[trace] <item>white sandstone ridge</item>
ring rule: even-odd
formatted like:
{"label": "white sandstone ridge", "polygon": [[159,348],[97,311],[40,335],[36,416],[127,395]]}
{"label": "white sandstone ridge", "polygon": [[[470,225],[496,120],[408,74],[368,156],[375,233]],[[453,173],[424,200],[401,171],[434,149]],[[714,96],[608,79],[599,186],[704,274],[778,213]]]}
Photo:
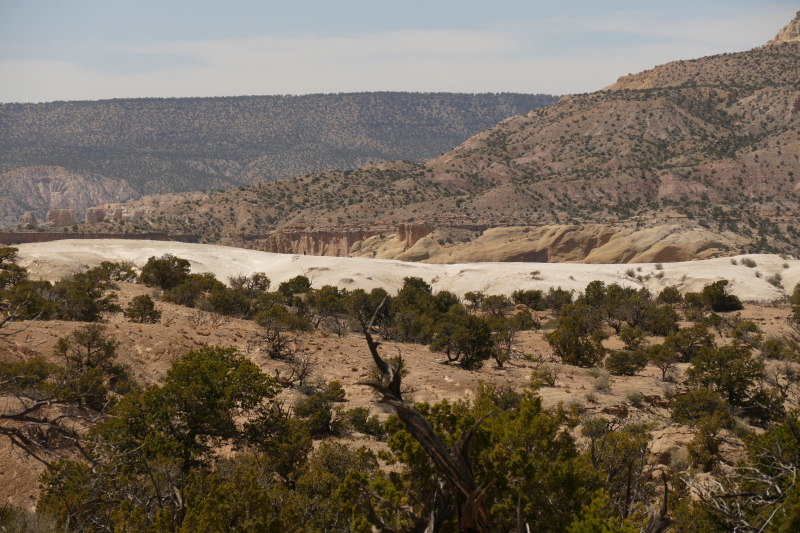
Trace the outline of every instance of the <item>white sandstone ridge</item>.
{"label": "white sandstone ridge", "polygon": [[[646,287],[655,294],[666,286],[677,286],[682,292],[697,291],[706,285],[721,279],[729,280],[731,293],[746,301],[770,301],[785,298],[800,281],[800,260],[783,258],[772,254],[755,254],[684,262],[657,264],[509,263],[431,264],[388,260],[278,254],[223,246],[170,242],[105,239],[101,240],[66,240],[18,245],[23,263],[34,276],[54,280],[83,266],[96,266],[102,261],[132,261],[140,267],[151,257],[169,253],[190,260],[193,272],[212,272],[223,282],[233,275],[266,272],[274,286],[295,276],[305,275],[311,279],[315,288],[330,285],[350,289],[361,288],[367,291],[380,286],[392,293],[402,287],[404,277],[417,276],[432,284],[436,291],[447,290],[461,296],[470,291],[483,291],[488,294],[509,294],[518,289],[536,289],[545,291],[552,287],[581,291],[593,280],[635,287]],[[753,259],[757,266],[750,268],[741,263],[744,256]]]}

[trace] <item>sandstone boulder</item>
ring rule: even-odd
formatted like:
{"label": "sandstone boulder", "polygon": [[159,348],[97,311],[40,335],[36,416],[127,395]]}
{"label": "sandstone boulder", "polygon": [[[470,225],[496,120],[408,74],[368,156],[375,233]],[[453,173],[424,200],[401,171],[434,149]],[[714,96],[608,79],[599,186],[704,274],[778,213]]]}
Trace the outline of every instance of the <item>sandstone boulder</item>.
{"label": "sandstone boulder", "polygon": [[47,223],[57,227],[72,225],[77,223],[76,215],[74,209],[57,209],[48,211],[47,216]]}
{"label": "sandstone boulder", "polygon": [[26,226],[38,227],[38,219],[35,212],[30,211],[25,213],[20,217],[18,225],[20,227],[28,227]]}

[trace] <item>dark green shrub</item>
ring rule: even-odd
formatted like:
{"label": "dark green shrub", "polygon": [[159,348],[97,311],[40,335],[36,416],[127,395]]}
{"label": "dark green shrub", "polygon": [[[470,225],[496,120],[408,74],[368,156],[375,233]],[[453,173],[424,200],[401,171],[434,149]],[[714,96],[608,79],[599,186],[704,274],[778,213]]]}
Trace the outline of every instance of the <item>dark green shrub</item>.
{"label": "dark green shrub", "polygon": [[550,287],[549,291],[544,297],[545,308],[552,310],[555,314],[559,315],[565,306],[572,304],[573,300],[573,291],[568,291],[564,290],[559,287],[556,289]]}
{"label": "dark green shrub", "polygon": [[204,295],[216,290],[223,290],[227,289],[225,285],[217,279],[213,273],[202,273],[200,274],[190,274],[177,286],[164,292],[161,299],[166,302],[172,303],[189,307],[195,307],[199,299]]}
{"label": "dark green shrub", "polygon": [[179,258],[171,254],[166,254],[159,258],[150,257],[145,265],[141,270],[139,277],[139,282],[148,286],[154,286],[166,290],[174,288],[181,284],[188,278],[190,271],[190,262],[185,259]]}
{"label": "dark green shrub", "polygon": [[446,313],[433,327],[431,350],[445,354],[449,362],[456,362],[464,368],[470,370],[480,368],[485,360],[492,356],[494,344],[494,340],[489,322],[484,318],[471,315],[466,315]]}
{"label": "dark green shrub", "polygon": [[345,401],[346,394],[344,389],[339,381],[331,381],[325,388],[324,392],[329,399],[334,402],[341,402]]}
{"label": "dark green shrub", "polygon": [[594,367],[602,361],[605,355],[605,350],[601,341],[608,337],[600,328],[596,318],[591,315],[585,303],[579,302],[573,305],[567,305],[562,310],[562,315],[559,319],[557,327],[551,332],[544,335],[544,337],[553,349],[555,355],[561,358],[563,363],[586,368]]}
{"label": "dark green shrub", "polygon": [[545,304],[542,291],[538,290],[526,290],[520,289],[513,292],[511,297],[514,303],[520,305],[526,305],[529,309],[539,311],[544,310]]}
{"label": "dark green shrub", "polygon": [[346,410],[342,410],[336,414],[343,426],[364,434],[372,436],[378,439],[382,439],[384,434],[383,429],[383,425],[375,414],[371,416],[368,408],[361,407],[357,407]]}
{"label": "dark green shrub", "polygon": [[687,447],[688,459],[691,463],[696,465],[702,472],[710,472],[713,468],[720,460],[720,456],[721,446],[724,440],[720,434],[723,429],[730,427],[731,421],[730,416],[722,412],[716,412],[703,418],[696,425],[697,432]]}
{"label": "dark green shrub", "polygon": [[626,350],[635,350],[645,348],[647,343],[644,331],[640,328],[626,325],[621,328],[619,335],[621,341],[625,343]]}
{"label": "dark green shrub", "polygon": [[708,330],[708,326],[704,323],[700,322],[691,327],[681,328],[675,333],[665,338],[664,345],[677,355],[680,362],[688,362],[700,353],[715,346],[715,336]]}
{"label": "dark green shrub", "polygon": [[96,272],[104,279],[111,281],[122,282],[134,282],[138,279],[132,262],[117,262],[103,261],[99,266],[91,270],[91,272]]}
{"label": "dark green shrub", "polygon": [[312,437],[321,437],[341,433],[340,421],[334,418],[333,401],[323,392],[317,392],[299,400],[294,407],[294,412],[297,417],[304,421],[309,433]]}
{"label": "dark green shrub", "polygon": [[495,316],[503,316],[512,306],[511,302],[505,295],[491,295],[485,297],[481,305],[481,309],[487,314]]}
{"label": "dark green shrub", "polygon": [[719,412],[728,413],[728,409],[726,401],[717,393],[707,388],[702,387],[689,392],[678,397],[673,401],[670,407],[672,421],[681,424],[693,426],[701,419]]}
{"label": "dark green shrub", "polygon": [[133,298],[127,307],[124,312],[124,316],[134,323],[155,323],[161,318],[161,312],[155,308],[155,304],[151,297],[147,295],[140,295]]}
{"label": "dark green shrub", "polygon": [[749,345],[735,344],[702,351],[691,360],[692,365],[686,372],[690,382],[695,385],[712,389],[716,391],[726,399],[729,404],[739,406],[746,405],[749,397],[748,391],[758,377],[763,375],[765,366],[763,362],[753,357]]}
{"label": "dark green shrub", "polygon": [[666,304],[673,305],[677,305],[682,304],[684,300],[678,288],[674,286],[667,286],[658,294],[657,301]]}
{"label": "dark green shrub", "polygon": [[678,361],[677,353],[667,345],[661,344],[650,346],[648,353],[648,362],[662,371],[662,380],[667,380],[667,377],[670,371],[675,368]]}
{"label": "dark green shrub", "polygon": [[647,353],[641,350],[620,350],[609,355],[604,362],[604,367],[613,374],[618,375],[634,375],[644,369],[647,365],[648,360]]}
{"label": "dark green shrub", "polygon": [[116,293],[107,293],[113,287],[111,282],[87,273],[79,273],[56,282],[47,296],[52,302],[55,309],[54,318],[65,320],[85,322],[93,322],[100,321],[105,313],[115,313],[123,311],[117,303],[118,298]]}
{"label": "dark green shrub", "polygon": [[646,310],[642,327],[653,335],[666,336],[671,334],[678,330],[678,322],[680,318],[678,314],[675,310],[672,305],[667,304],[659,306],[653,305]]}
{"label": "dark green shrub", "polygon": [[743,309],[743,305],[737,296],[728,294],[728,280],[720,280],[704,287],[701,293],[704,303],[710,307],[714,312],[726,312],[739,310]]}

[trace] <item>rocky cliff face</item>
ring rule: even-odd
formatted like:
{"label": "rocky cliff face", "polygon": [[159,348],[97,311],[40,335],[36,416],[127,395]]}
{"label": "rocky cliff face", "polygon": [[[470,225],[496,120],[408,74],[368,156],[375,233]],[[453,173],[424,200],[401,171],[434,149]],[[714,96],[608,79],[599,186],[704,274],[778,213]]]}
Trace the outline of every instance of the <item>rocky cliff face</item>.
{"label": "rocky cliff face", "polygon": [[774,45],[789,42],[800,41],[800,11],[798,11],[794,19],[777,34],[775,38],[766,43],[766,46]]}
{"label": "rocky cliff face", "polygon": [[275,253],[285,253],[303,255],[348,257],[352,248],[365,240],[382,232],[378,230],[325,230],[285,229],[266,235],[243,235],[242,237],[248,247],[259,250]]}
{"label": "rocky cliff face", "polygon": [[46,219],[47,224],[58,227],[72,225],[77,223],[76,214],[74,209],[59,209],[55,210],[51,210],[47,212]]}
{"label": "rocky cliff face", "polygon": [[0,212],[0,224],[8,226],[16,225],[19,217],[27,212],[32,211],[40,218],[44,218],[47,210],[70,209],[81,212],[88,207],[103,203],[138,199],[140,195],[124,181],[110,179],[100,175],[89,173],[70,172],[60,167],[34,166],[17,169],[0,175],[0,195],[5,201]]}

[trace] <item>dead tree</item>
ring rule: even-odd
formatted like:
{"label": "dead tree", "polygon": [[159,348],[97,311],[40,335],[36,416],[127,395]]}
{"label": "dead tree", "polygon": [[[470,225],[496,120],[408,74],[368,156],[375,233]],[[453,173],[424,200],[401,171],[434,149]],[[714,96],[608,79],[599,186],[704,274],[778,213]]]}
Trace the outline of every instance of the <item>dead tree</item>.
{"label": "dead tree", "polygon": [[[368,325],[359,319],[371,354],[382,376],[381,382],[363,383],[359,384],[372,387],[382,395],[381,402],[390,405],[404,424],[409,432],[423,447],[445,479],[452,493],[458,514],[458,528],[461,533],[491,533],[491,519],[485,504],[485,499],[495,480],[479,486],[475,480],[470,459],[473,440],[477,430],[485,417],[479,420],[464,437],[456,443],[452,455],[446,448],[423,415],[405,403],[402,398],[400,369],[403,364],[400,358],[397,369],[386,363],[379,354],[378,349],[379,344],[372,339],[371,331],[377,311]],[[433,515],[430,520],[424,531],[432,531]]]}

